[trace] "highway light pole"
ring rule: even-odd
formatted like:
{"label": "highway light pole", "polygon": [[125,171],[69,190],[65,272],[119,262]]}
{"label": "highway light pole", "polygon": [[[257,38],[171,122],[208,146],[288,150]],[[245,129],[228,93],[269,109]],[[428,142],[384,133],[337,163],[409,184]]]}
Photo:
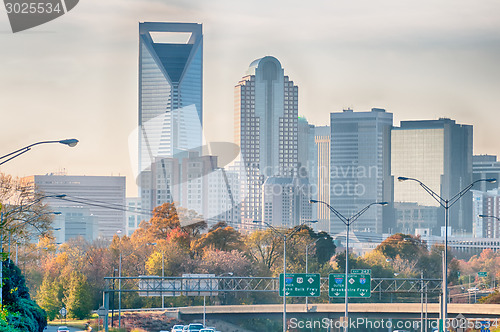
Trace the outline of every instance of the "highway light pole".
{"label": "highway light pole", "polygon": [[402,182],[405,181],[412,181],[416,182],[435,200],[445,209],[445,222],[444,229],[445,227],[444,260],[444,265],[442,274],[443,284],[443,295],[442,302],[443,304],[441,317],[443,321],[443,329],[445,329],[448,311],[447,307],[448,301],[448,275],[447,277],[448,265],[447,253],[448,239],[449,215],[449,209],[462,197],[478,182],[484,182],[495,183],[496,179],[492,178],[488,179],[480,179],[473,182],[460,191],[450,199],[444,199],[430,188],[418,179],[406,177],[398,177],[398,181]]}
{"label": "highway light pole", "polygon": [[37,142],[5,155],[0,157],[1,163],[0,161],[0,165],[2,165],[7,162],[31,150],[31,147],[42,144],[57,143],[63,144],[72,147],[76,146],[79,141],[76,139],[63,139],[65,140],[43,141]]}
{"label": "highway light pole", "polygon": [[348,315],[348,284],[349,250],[349,239],[350,225],[355,221],[365,212],[373,205],[380,205],[385,206],[389,203],[385,202],[375,202],[368,205],[355,214],[348,218],[345,217],[339,212],[327,203],[322,201],[314,200],[310,199],[310,203],[320,203],[326,205],[346,226],[346,252],[345,261],[346,259],[345,268],[345,314],[344,331],[347,332],[349,324]]}
{"label": "highway light pole", "polygon": [[[307,221],[295,227],[291,233],[287,234],[282,232],[278,230],[270,224],[266,222],[263,223],[269,228],[279,237],[283,238],[283,332],[287,332],[286,315],[286,243],[288,239],[289,239],[302,228],[299,227],[307,223],[316,223],[318,220],[313,220],[311,221]],[[252,221],[255,223],[261,223],[261,221]]]}
{"label": "highway light pole", "polygon": [[[323,239],[327,239],[327,237],[322,237],[315,240],[315,241],[307,245],[306,246],[306,259],[305,264],[306,266],[305,273],[308,274],[308,253],[309,247],[311,247],[316,244],[319,240]],[[306,308],[306,313],[308,310],[308,296],[306,296],[305,300]]]}

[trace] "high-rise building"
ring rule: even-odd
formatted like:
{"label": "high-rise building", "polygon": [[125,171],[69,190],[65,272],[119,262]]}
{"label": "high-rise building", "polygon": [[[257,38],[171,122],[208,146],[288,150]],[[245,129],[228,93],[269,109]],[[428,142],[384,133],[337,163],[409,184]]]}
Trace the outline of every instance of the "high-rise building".
{"label": "high-rise building", "polygon": [[[395,179],[400,176],[418,179],[432,190],[445,199],[450,199],[472,182],[472,126],[458,124],[453,120],[444,118],[437,120],[413,121],[402,121],[400,126],[392,129],[392,173]],[[439,203],[416,182],[412,181],[396,182],[394,186],[394,202],[416,203],[425,209],[430,206],[439,207]],[[452,234],[459,234],[472,233],[472,194],[468,193],[450,209],[450,225]],[[440,208],[439,220],[435,223],[437,227],[432,231],[437,235],[441,233],[441,228],[444,224],[444,210]]]}
{"label": "high-rise building", "polygon": [[[230,225],[238,224],[239,216],[236,212],[239,199],[239,181],[237,172],[228,171],[218,167],[218,157],[208,155],[200,156],[198,151],[189,151],[182,154],[178,154],[176,158],[156,158],[149,172],[144,172],[150,182],[150,188],[153,197],[152,201],[153,205],[146,207],[150,211],[155,207],[167,202],[175,203],[176,207],[194,211],[206,220],[209,226],[218,222],[223,221]],[[146,209],[142,205],[142,210]]]}
{"label": "high-rise building", "polygon": [[298,149],[297,147],[299,171],[297,172],[299,177],[308,177],[311,184],[316,177],[317,172],[317,168],[316,157],[317,155],[315,147],[315,126],[309,123],[305,117],[299,117],[298,120]]}
{"label": "high-rise building", "polygon": [[[330,148],[331,130],[330,126],[316,126],[314,132],[317,171],[316,172],[316,177],[311,177],[312,194],[312,198],[321,201],[329,203],[330,201]],[[315,204],[315,217],[318,221],[317,225],[317,229],[321,231],[331,232],[330,227],[330,211],[326,205],[322,204]]]}
{"label": "high-rise building", "polygon": [[[497,188],[486,192],[474,190],[472,190],[473,198],[473,220],[472,235],[476,238],[500,238],[500,221],[494,217],[500,217],[500,190]],[[481,215],[489,217],[478,217]]]}
{"label": "high-rise building", "polygon": [[[150,178],[151,165],[158,158],[172,157],[187,150],[200,149],[202,142],[202,124],[203,108],[202,104],[203,44],[202,28],[201,24],[188,23],[168,23],[147,22],[139,24],[139,109],[138,176],[139,194],[144,208],[154,205],[155,194],[150,187],[151,183]],[[181,37],[186,39],[179,41]]]}
{"label": "high-rise building", "polygon": [[[125,232],[125,218],[126,202],[125,197],[126,185],[124,176],[87,176],[55,175],[50,174],[46,175],[35,175],[23,178],[22,181],[27,184],[33,186],[34,191],[48,195],[59,195],[64,194],[67,196],[63,199],[51,197],[44,199],[54,212],[61,209],[62,215],[57,219],[70,221],[74,223],[75,217],[88,217],[92,216],[97,219],[97,227],[93,226],[88,226],[82,236],[89,238],[111,238],[115,235],[117,231]],[[81,211],[89,210],[90,214],[83,212],[75,213],[75,208]],[[68,237],[74,236],[75,232],[65,235]],[[73,226],[66,225],[68,232]],[[87,233],[92,229],[93,235]],[[66,211],[69,215],[64,215]],[[89,225],[95,222],[93,220]]]}
{"label": "high-rise building", "polygon": [[247,73],[235,87],[235,143],[241,147],[242,162],[240,163],[245,179],[241,179],[244,184],[240,193],[242,197],[241,212],[241,223],[251,225],[254,220],[261,220],[262,212],[262,188],[265,178],[272,176],[285,176],[292,177],[296,170],[298,162],[298,87],[286,76],[280,62],[275,57],[267,56],[256,60],[251,63]]}
{"label": "high-rise building", "polygon": [[500,163],[495,155],[473,155],[473,181],[481,179],[489,179],[494,178],[498,181],[494,183],[484,181],[477,183],[475,189],[483,191],[487,191],[499,188],[500,178]]}
{"label": "high-rise building", "polygon": [[262,188],[263,192],[263,211],[261,220],[276,227],[285,227],[289,228],[305,222],[312,220],[312,205],[309,201],[311,196],[310,192],[311,190],[307,177],[296,177],[292,178],[286,177],[268,177],[265,181]]}
{"label": "high-rise building", "polygon": [[[375,202],[392,202],[392,185],[393,181],[390,173],[391,143],[390,136],[394,116],[383,109],[373,108],[370,112],[355,112],[349,109],[342,112],[331,113],[331,154],[330,177],[330,205],[346,217],[353,215],[368,205]],[[364,213],[352,226],[353,230],[365,232],[381,233],[389,227],[383,223],[390,223],[390,207],[383,207],[377,204]],[[345,225],[332,215],[331,231],[335,233],[344,231]]]}
{"label": "high-rise building", "polygon": [[149,219],[150,215],[148,209],[148,213],[143,213],[141,205],[141,199],[137,197],[127,197],[126,200],[127,209],[126,214],[126,235],[131,236],[135,230],[139,228],[141,222],[146,219]]}

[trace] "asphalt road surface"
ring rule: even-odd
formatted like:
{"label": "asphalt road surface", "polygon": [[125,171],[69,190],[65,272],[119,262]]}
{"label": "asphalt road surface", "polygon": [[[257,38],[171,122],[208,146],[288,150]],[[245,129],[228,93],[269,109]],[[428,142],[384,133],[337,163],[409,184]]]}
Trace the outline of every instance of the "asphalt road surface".
{"label": "asphalt road surface", "polygon": [[[52,326],[48,325],[46,330],[43,331],[45,332],[57,332],[59,325]],[[69,331],[72,332],[82,331],[80,330],[82,329],[72,328],[74,327],[69,327]]]}

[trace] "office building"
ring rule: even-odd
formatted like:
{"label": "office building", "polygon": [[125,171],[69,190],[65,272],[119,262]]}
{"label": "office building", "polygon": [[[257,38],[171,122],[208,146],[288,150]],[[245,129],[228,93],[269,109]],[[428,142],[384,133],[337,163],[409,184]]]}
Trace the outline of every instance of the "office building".
{"label": "office building", "polygon": [[263,193],[263,208],[261,220],[275,227],[281,227],[290,228],[306,222],[312,220],[312,205],[309,201],[311,196],[311,189],[307,177],[296,177],[292,178],[286,177],[267,177],[262,187]]}
{"label": "office building", "polygon": [[[166,202],[174,203],[177,208],[194,211],[210,225],[223,221],[230,225],[236,225],[239,220],[238,208],[239,198],[239,180],[237,172],[229,171],[218,167],[218,157],[209,155],[200,156],[198,151],[189,151],[178,155],[177,158],[156,158],[149,171],[142,173],[148,178],[152,205],[145,207],[141,205],[142,211],[149,208],[149,211]],[[139,203],[143,204],[147,200],[142,199]],[[188,220],[179,220],[182,222],[191,222]],[[181,213],[178,218],[183,218]]]}
{"label": "office building", "polygon": [[497,159],[497,156],[491,155],[473,155],[473,181],[481,179],[488,179],[493,178],[497,179],[497,183],[492,183],[484,181],[478,183],[475,187],[475,189],[483,191],[487,191],[499,188],[500,178],[500,163]]}
{"label": "office building", "polygon": [[243,200],[241,206],[241,220],[243,228],[251,227],[254,220],[260,220],[262,215],[262,185],[267,177],[276,176],[292,177],[296,171],[298,163],[298,87],[286,76],[280,62],[275,57],[267,56],[256,60],[251,63],[247,73],[235,87],[235,143],[241,147],[242,160],[240,164],[241,168],[241,176],[240,180],[243,184],[240,193]]}
{"label": "office building", "polygon": [[[473,202],[473,220],[472,235],[476,238],[496,238],[500,237],[500,221],[494,217],[500,217],[500,189],[496,188],[485,192],[476,190],[472,190]],[[490,217],[479,217],[480,215],[488,216]]]}
{"label": "office building", "polygon": [[[380,108],[373,108],[368,112],[355,112],[350,109],[339,112],[331,113],[331,124],[330,205],[346,217],[350,217],[368,205],[375,202],[392,202],[392,179],[390,171],[391,145],[390,139],[393,115]],[[356,231],[381,233],[388,228],[391,221],[390,208],[377,205],[368,210],[350,227]],[[332,214],[331,219],[331,232],[336,233],[344,231],[345,225]]]}
{"label": "office building", "polygon": [[[402,121],[400,126],[392,129],[392,173],[395,178],[402,176],[419,180],[432,190],[445,199],[450,199],[472,182],[472,126],[457,124],[454,120],[444,118],[437,120],[411,121]],[[416,182],[412,181],[396,182],[394,186],[394,202],[416,203],[420,206],[427,207],[440,207],[439,203]],[[472,194],[467,192],[450,210],[450,219],[451,234],[470,234],[472,230]],[[444,224],[444,209],[440,208],[438,219],[435,223],[437,227],[432,230],[435,235],[439,235]]]}
{"label": "office building", "polygon": [[[187,150],[200,149],[202,142],[202,128],[203,108],[202,104],[203,54],[203,40],[201,24],[188,23],[168,23],[146,22],[139,24],[139,107],[138,174],[139,195],[144,209],[159,205],[151,188],[151,166],[157,158],[171,158]],[[185,37],[184,41],[172,40],[180,37]],[[160,203],[172,201],[172,196]]]}
{"label": "office building", "polygon": [[[62,199],[52,197],[44,199],[53,211],[60,211],[60,209],[65,209],[60,217],[66,220],[76,220],[69,217],[78,217],[87,218],[91,216],[97,218],[97,228],[92,225],[93,238],[112,238],[119,229],[122,233],[125,229],[125,216],[126,204],[125,197],[126,185],[124,176],[91,176],[57,175],[50,174],[46,175],[35,175],[23,178],[22,181],[27,184],[33,186],[35,192],[50,195],[57,195],[64,194],[67,196]],[[80,213],[67,209],[80,209]],[[68,211],[69,216],[64,215],[64,211]],[[90,213],[85,213],[87,208]]]}
{"label": "office building", "polygon": [[148,212],[145,213],[142,209],[141,200],[139,197],[127,197],[126,200],[127,209],[126,214],[126,235],[131,236],[138,227],[139,229],[140,223],[144,220],[149,220],[150,216]]}
{"label": "office building", "polygon": [[63,243],[71,239],[80,238],[90,242],[98,238],[98,230],[99,224],[98,217],[92,214],[89,207],[79,206],[73,207],[57,207],[57,211],[62,213],[59,215],[55,215],[53,225],[56,230],[52,233],[54,234],[56,243]]}
{"label": "office building", "polygon": [[[311,178],[312,194],[312,198],[321,201],[329,203],[330,201],[330,148],[331,130],[330,126],[316,126],[314,129],[314,137],[316,156],[316,176]],[[318,220],[317,229],[321,231],[331,232],[330,225],[330,210],[325,204],[316,204],[313,208],[313,219]]]}

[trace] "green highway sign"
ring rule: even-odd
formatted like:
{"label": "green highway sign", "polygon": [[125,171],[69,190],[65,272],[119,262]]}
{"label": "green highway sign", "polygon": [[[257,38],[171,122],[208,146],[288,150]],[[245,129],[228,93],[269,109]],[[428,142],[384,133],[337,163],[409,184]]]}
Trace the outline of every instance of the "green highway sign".
{"label": "green highway sign", "polygon": [[478,272],[478,276],[481,277],[487,277],[487,272]]}
{"label": "green highway sign", "polygon": [[[367,298],[371,297],[371,274],[358,274],[350,273],[347,280],[348,282],[348,296],[350,297]],[[329,274],[329,297],[345,297],[345,274]]]}
{"label": "green highway sign", "polygon": [[[320,296],[320,274],[290,273],[286,273],[285,288],[286,296],[305,297],[316,297]],[[280,296],[283,296],[283,289],[284,281],[283,274],[280,274],[279,292]]]}
{"label": "green highway sign", "polygon": [[371,269],[351,269],[351,272],[349,273],[356,274],[370,274],[371,276]]}

